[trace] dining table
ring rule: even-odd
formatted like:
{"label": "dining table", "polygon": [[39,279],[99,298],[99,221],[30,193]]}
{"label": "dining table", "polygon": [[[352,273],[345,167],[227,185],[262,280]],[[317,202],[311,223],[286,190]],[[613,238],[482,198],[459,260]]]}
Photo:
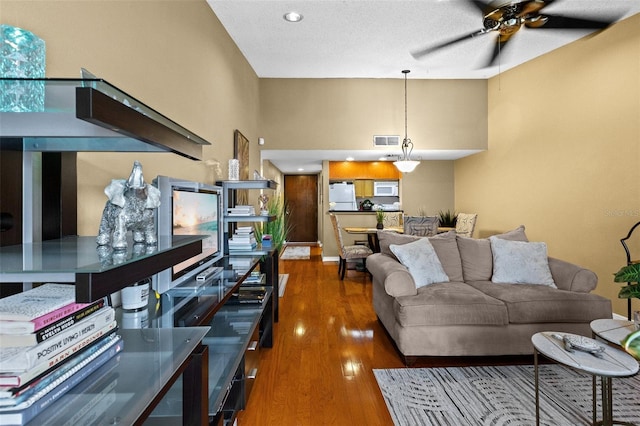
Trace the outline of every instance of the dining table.
{"label": "dining table", "polygon": [[[378,228],[374,227],[345,227],[343,228],[347,233],[352,234],[367,235],[367,241],[369,246],[374,253],[380,252],[379,241],[377,235]],[[404,233],[404,228],[401,226],[389,226],[384,228],[384,230],[389,231],[400,233]]]}
{"label": "dining table", "polygon": [[[356,227],[351,226],[342,228],[348,233],[351,234],[367,235],[367,241],[369,246],[374,253],[380,252],[379,239],[378,241],[377,232],[379,229],[375,227]],[[404,234],[404,230],[403,226],[385,226],[382,230],[396,232],[400,234]],[[438,227],[438,233],[447,232],[456,228],[448,227]]]}

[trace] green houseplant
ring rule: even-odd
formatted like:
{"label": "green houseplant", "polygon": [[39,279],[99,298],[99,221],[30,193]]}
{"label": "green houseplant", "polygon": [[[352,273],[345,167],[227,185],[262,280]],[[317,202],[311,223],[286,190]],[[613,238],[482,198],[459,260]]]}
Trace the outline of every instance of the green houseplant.
{"label": "green houseplant", "polygon": [[[622,287],[618,294],[618,298],[640,298],[640,263],[633,263],[621,268],[614,276],[614,282],[625,283],[630,283],[627,285]],[[621,344],[625,350],[637,359],[640,359],[640,330],[638,329],[628,335],[622,340]]]}
{"label": "green houseplant", "polygon": [[377,223],[376,228],[379,229],[383,229],[384,227],[384,219],[385,215],[384,210],[380,209],[379,208],[376,212],[376,219]]}
{"label": "green houseplant", "polygon": [[621,288],[618,295],[619,298],[640,298],[640,263],[634,263],[623,267],[614,275],[614,282],[627,283],[632,283]]}
{"label": "green houseplant", "polygon": [[266,207],[269,216],[274,216],[275,219],[267,222],[261,223],[255,226],[255,230],[256,238],[261,241],[263,235],[270,234],[272,238],[272,243],[273,247],[281,251],[290,230],[290,225],[287,220],[286,213],[287,207],[281,194],[277,194],[268,200]]}
{"label": "green houseplant", "polygon": [[457,215],[449,210],[444,211],[440,210],[438,214],[439,222],[439,226],[444,227],[456,228],[455,227],[456,225]]}

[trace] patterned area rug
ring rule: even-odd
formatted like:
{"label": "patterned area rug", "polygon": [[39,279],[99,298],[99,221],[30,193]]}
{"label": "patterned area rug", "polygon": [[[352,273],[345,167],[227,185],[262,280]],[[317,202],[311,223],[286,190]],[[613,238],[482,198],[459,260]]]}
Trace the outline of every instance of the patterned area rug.
{"label": "patterned area rug", "polygon": [[[517,366],[473,367],[378,369],[373,371],[390,413],[396,426],[439,425],[472,425],[495,426],[536,425],[535,408],[534,365]],[[547,426],[571,426],[592,424],[592,376],[568,369],[556,364],[540,365],[540,424]],[[640,379],[636,376],[626,378],[613,378],[613,397],[614,419],[640,424]],[[601,419],[600,384],[598,379],[598,418]]]}
{"label": "patterned area rug", "polygon": [[310,246],[286,246],[286,247],[280,259],[286,260],[303,259],[310,259]]}

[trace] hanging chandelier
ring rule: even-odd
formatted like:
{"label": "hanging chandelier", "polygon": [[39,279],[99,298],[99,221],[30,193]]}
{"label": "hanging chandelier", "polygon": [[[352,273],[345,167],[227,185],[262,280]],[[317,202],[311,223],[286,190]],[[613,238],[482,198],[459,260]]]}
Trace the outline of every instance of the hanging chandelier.
{"label": "hanging chandelier", "polygon": [[407,126],[407,75],[411,70],[403,70],[404,78],[405,114],[405,136],[402,145],[402,157],[397,161],[393,163],[398,170],[403,173],[409,173],[413,171],[417,166],[420,162],[419,161],[411,160],[411,153],[413,149],[413,144],[408,137]]}

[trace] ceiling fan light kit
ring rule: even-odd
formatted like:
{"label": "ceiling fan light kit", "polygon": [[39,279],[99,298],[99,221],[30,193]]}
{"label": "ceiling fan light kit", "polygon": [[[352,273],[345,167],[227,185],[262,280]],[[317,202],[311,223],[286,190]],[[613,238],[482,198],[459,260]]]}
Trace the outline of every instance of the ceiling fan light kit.
{"label": "ceiling fan light kit", "polygon": [[407,125],[407,76],[410,70],[403,70],[404,78],[405,124],[405,135],[404,139],[402,143],[402,158],[392,164],[402,173],[409,173],[413,171],[417,166],[420,162],[419,161],[411,160],[410,156],[413,149],[413,145],[412,141],[408,138]]}

